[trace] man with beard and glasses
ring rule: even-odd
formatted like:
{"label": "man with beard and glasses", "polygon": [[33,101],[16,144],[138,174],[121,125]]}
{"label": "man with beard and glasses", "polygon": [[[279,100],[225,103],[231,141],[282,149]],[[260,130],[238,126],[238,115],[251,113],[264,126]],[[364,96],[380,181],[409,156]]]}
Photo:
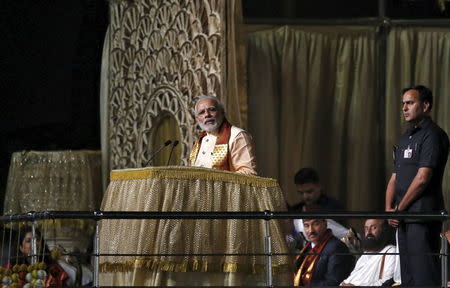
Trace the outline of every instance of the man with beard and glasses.
{"label": "man with beard and glasses", "polygon": [[396,252],[396,247],[391,244],[393,241],[393,231],[385,219],[367,219],[364,226],[364,238],[362,242],[364,250],[364,254],[359,258],[354,269],[348,278],[343,281],[339,286],[390,286],[393,282],[396,259],[395,255],[387,254]]}
{"label": "man with beard and glasses", "polygon": [[195,114],[197,122],[202,131],[199,138],[194,145],[190,154],[190,165],[194,166],[232,171],[245,174],[256,175],[256,164],[253,145],[251,137],[249,133],[237,127],[231,125],[226,119],[224,108],[220,101],[216,97],[210,96],[201,96],[195,104]]}
{"label": "man with beard and glasses", "polygon": [[303,223],[304,229],[308,242],[302,250],[296,261],[297,270],[294,277],[294,286],[311,286],[315,287],[330,286],[338,286],[350,273],[354,266],[354,257],[350,254],[346,245],[332,234],[331,230],[327,228],[327,223],[326,219],[303,219]]}

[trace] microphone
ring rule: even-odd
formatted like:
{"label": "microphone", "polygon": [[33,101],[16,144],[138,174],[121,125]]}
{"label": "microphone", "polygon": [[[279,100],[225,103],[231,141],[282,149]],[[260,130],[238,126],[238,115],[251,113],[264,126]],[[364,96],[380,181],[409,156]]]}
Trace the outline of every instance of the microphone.
{"label": "microphone", "polygon": [[175,140],[172,145],[172,146],[169,156],[166,166],[168,166],[170,162],[173,150],[174,150],[175,146],[177,146],[179,142],[178,140]]}
{"label": "microphone", "polygon": [[172,141],[171,140],[167,140],[163,145],[156,150],[156,152],[154,152],[150,158],[146,163],[145,166],[148,166],[151,162],[154,157],[159,154],[161,150],[165,147],[166,147],[172,143]]}

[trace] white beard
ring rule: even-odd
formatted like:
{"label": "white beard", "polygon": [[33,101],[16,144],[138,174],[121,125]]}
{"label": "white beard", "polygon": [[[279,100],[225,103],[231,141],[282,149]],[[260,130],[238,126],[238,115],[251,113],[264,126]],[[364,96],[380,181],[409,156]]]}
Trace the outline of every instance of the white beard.
{"label": "white beard", "polygon": [[223,117],[218,117],[214,120],[216,121],[212,124],[205,124],[200,122],[198,123],[201,129],[206,132],[213,132],[218,130],[221,125],[223,121]]}

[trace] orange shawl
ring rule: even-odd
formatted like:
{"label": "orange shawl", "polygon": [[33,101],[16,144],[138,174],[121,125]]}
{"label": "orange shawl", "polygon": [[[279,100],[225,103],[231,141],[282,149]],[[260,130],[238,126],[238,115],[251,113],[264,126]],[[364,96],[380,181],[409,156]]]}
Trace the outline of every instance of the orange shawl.
{"label": "orange shawl", "polygon": [[294,286],[310,286],[315,265],[320,257],[320,254],[326,245],[328,241],[332,236],[332,233],[330,229],[328,229],[323,236],[322,240],[318,243],[311,250],[311,241],[302,249],[301,254],[297,257],[296,261],[297,267],[299,266],[294,278]]}

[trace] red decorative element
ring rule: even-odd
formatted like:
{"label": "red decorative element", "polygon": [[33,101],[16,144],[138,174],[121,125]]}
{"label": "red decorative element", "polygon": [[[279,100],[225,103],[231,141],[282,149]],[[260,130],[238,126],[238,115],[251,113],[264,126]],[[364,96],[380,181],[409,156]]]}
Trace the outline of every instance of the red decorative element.
{"label": "red decorative element", "polygon": [[60,288],[64,287],[65,282],[69,277],[62,267],[57,264],[52,264],[48,269],[48,276],[46,280],[45,281],[45,287],[50,288]]}

